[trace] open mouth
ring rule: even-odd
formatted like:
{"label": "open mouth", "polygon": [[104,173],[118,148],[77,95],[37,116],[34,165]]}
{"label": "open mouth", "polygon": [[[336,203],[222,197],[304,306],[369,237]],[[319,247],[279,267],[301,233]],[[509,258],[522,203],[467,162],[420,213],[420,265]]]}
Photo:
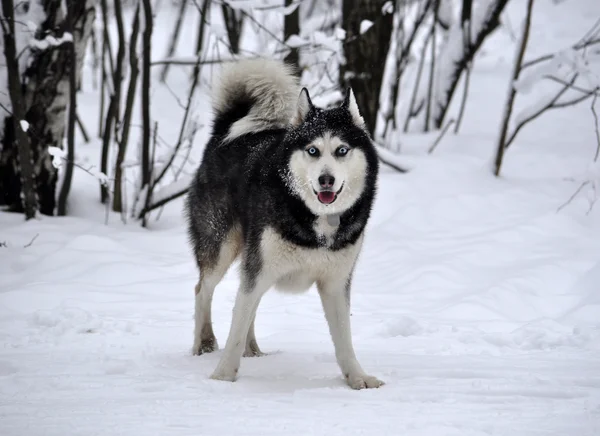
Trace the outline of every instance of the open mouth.
{"label": "open mouth", "polygon": [[319,191],[318,193],[313,187],[313,191],[321,203],[327,205],[332,204],[337,198],[338,194],[340,194],[344,186],[344,183],[337,192],[328,190]]}

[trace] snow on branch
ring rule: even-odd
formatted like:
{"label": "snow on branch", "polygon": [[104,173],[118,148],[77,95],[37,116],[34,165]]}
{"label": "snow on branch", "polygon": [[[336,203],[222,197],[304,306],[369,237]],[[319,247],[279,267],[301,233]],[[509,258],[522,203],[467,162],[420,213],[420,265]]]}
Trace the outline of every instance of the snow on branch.
{"label": "snow on branch", "polygon": [[73,43],[73,37],[71,33],[66,32],[60,37],[56,37],[48,34],[45,38],[40,40],[36,39],[31,39],[29,43],[29,47],[41,50],[46,50],[52,47],[56,47],[60,46],[65,43]]}
{"label": "snow on branch", "polygon": [[[62,167],[63,163],[67,162],[67,151],[53,146],[48,147],[48,152],[52,157],[52,164],[55,168],[59,169]],[[78,163],[74,162],[73,161],[73,165],[97,179],[102,186],[108,187],[108,176],[103,172],[98,170],[93,166],[85,167]]]}

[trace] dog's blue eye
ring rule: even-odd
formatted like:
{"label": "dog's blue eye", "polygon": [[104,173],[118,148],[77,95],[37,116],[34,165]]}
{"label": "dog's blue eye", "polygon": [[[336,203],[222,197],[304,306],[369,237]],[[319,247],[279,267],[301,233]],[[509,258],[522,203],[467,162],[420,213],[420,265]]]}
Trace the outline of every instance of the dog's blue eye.
{"label": "dog's blue eye", "polygon": [[350,148],[345,147],[341,147],[337,149],[336,154],[339,156],[344,156],[348,153],[349,149]]}
{"label": "dog's blue eye", "polygon": [[311,147],[307,149],[308,154],[312,156],[316,156],[318,155],[318,151],[315,147]]}

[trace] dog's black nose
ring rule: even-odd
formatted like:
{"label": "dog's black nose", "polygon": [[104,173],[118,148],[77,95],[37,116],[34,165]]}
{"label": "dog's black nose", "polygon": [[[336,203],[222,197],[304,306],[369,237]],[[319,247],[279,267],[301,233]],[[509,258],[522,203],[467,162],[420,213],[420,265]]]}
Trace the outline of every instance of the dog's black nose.
{"label": "dog's black nose", "polygon": [[326,189],[332,188],[335,182],[335,178],[333,176],[329,175],[323,175],[319,176],[318,181],[320,185],[321,188]]}

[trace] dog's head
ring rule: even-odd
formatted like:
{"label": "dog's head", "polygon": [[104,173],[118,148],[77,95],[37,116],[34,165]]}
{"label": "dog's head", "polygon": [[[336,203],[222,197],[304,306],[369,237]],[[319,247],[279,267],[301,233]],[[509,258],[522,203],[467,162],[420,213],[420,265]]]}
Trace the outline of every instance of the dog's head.
{"label": "dog's head", "polygon": [[350,208],[363,194],[368,185],[373,191],[378,167],[376,153],[359,110],[352,90],[348,89],[345,98],[339,107],[328,109],[321,109],[313,106],[307,89],[303,88],[299,97],[297,111],[292,121],[292,128],[286,137],[286,148],[289,152],[288,167],[284,177],[287,184],[295,194],[299,196],[310,210],[317,215],[338,214]]}

